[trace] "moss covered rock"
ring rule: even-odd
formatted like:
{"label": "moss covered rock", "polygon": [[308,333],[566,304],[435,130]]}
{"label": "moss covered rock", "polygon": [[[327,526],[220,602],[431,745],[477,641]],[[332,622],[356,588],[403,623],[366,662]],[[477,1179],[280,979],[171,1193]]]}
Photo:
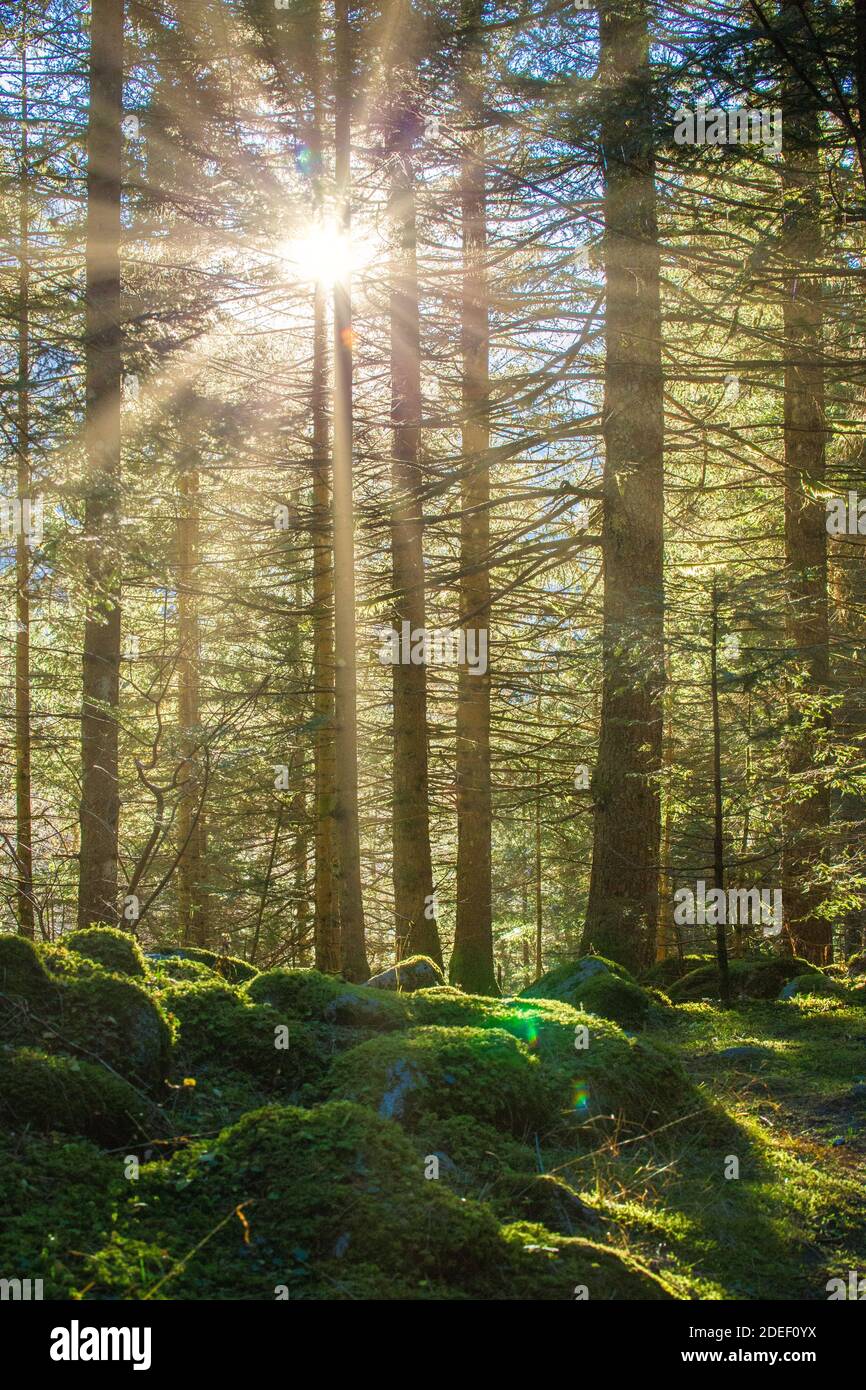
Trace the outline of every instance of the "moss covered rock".
{"label": "moss covered rock", "polygon": [[141,1093],[105,1069],[77,1058],[61,1055],[49,1055],[29,1049],[4,1049],[0,1055],[0,1120],[7,1129],[27,1128],[46,1134],[57,1131],[89,1139],[107,1148],[155,1137],[161,1128],[159,1112]]}
{"label": "moss covered rock", "polygon": [[496,1210],[513,1216],[522,1209],[513,1202],[514,1194],[526,1188],[537,1172],[537,1154],[531,1137],[525,1142],[469,1114],[423,1116],[411,1133],[411,1137],[418,1153],[427,1165],[432,1157],[438,1160],[440,1177],[454,1192],[490,1201]]}
{"label": "moss covered rock", "polygon": [[33,1133],[4,1133],[5,1126],[0,1131],[0,1268],[7,1276],[44,1280],[44,1299],[70,1299],[73,1290],[87,1281],[81,1279],[83,1253],[100,1248],[109,1238],[118,1206],[128,1199],[135,1184],[123,1179],[123,1154],[106,1156],[93,1143],[59,1134],[44,1136]]}
{"label": "moss covered rock", "polygon": [[114,976],[94,974],[91,978],[62,981],[58,1025],[61,1051],[66,1040],[107,1062],[122,1076],[140,1085],[158,1091],[168,1074],[171,1050],[171,1031],[162,1010],[143,988],[131,981]]}
{"label": "moss covered rock", "polygon": [[377,1031],[405,1027],[408,1017],[406,1005],[402,997],[385,990],[350,984],[339,978],[311,969],[274,969],[261,974],[245,988],[248,997],[258,1003],[265,1003],[297,1018],[325,1023],[364,1028]]}
{"label": "moss covered rock", "polygon": [[648,986],[653,985],[667,991],[673,982],[694,970],[711,963],[713,958],[709,955],[689,954],[682,957],[672,956],[656,962],[640,976],[640,982]]}
{"label": "moss covered rock", "polygon": [[584,1202],[573,1188],[557,1174],[536,1172],[514,1192],[512,1199],[515,1206],[522,1211],[524,1219],[540,1222],[549,1230],[568,1235],[589,1233],[594,1235],[602,1225],[602,1219],[595,1209]]}
{"label": "moss covered rock", "polygon": [[204,963],[179,957],[166,957],[156,958],[150,957],[146,961],[149,981],[157,988],[162,988],[171,981],[204,981],[214,983],[216,973]]}
{"label": "moss covered rock", "polygon": [[34,944],[19,935],[2,935],[0,939],[0,995],[6,995],[10,1001],[26,1001],[35,1005],[39,1001],[48,999],[53,993],[53,983]]}
{"label": "moss covered rock", "polygon": [[[15,985],[19,994],[0,997],[0,1012],[7,1041],[22,1046],[35,1044],[45,1051],[65,1053],[108,1066],[124,1078],[145,1089],[159,1090],[168,1074],[172,1033],[163,1012],[142,986],[132,980],[108,973],[94,962],[81,958],[81,973],[48,976],[32,946],[28,951],[15,953],[16,966]],[[73,964],[78,958],[72,953],[64,953]]]}
{"label": "moss covered rock", "polygon": [[651,999],[622,966],[597,956],[588,956],[575,961],[566,963],[549,972],[522,992],[521,998],[557,999],[632,1029],[643,1028],[650,1017]]}
{"label": "moss covered rock", "polygon": [[574,1003],[574,994],[584,983],[598,974],[604,972],[633,983],[635,977],[619,963],[598,955],[588,955],[571,961],[564,962],[548,972],[522,992],[522,997],[534,997],[560,999],[564,1002]]}
{"label": "moss covered rock", "polygon": [[302,1085],[323,1075],[333,1049],[307,1025],[268,1006],[253,1003],[244,992],[212,977],[208,980],[170,981],[159,994],[164,1006],[179,1026],[175,1051],[175,1072],[184,1075],[227,1071],[245,1073],[267,1089],[290,1095]]}
{"label": "moss covered rock", "polygon": [[423,1162],[396,1125],[363,1107],[337,1101],[312,1110],[272,1106],[249,1114],[209,1145],[197,1144],[165,1164],[145,1167],[133,1198],[119,1214],[116,1234],[88,1262],[85,1281],[95,1280],[95,1296],[125,1298],[266,1300],[447,1299],[573,1299],[575,1286],[585,1284],[591,1298],[666,1298],[665,1285],[630,1259],[590,1242],[553,1237],[542,1227],[522,1224],[503,1228],[485,1206],[458,1198],[440,1182],[425,1180]]}
{"label": "moss covered rock", "polygon": [[174,958],[199,962],[215,972],[231,984],[241,984],[256,977],[259,971],[241,959],[230,955],[217,953],[203,948],[162,945],[153,948],[147,955],[148,960],[156,961]]}
{"label": "moss covered rock", "polygon": [[132,977],[144,977],[146,969],[144,956],[138,944],[130,934],[115,928],[106,926],[84,928],[64,934],[60,944],[68,950],[102,965],[107,971]]}
{"label": "moss covered rock", "polygon": [[399,1034],[389,1034],[369,1040],[335,1059],[329,1072],[328,1091],[332,1096],[368,1105],[381,1116],[397,1120],[410,1130],[433,1117],[468,1115],[493,1127],[520,1135],[540,1125],[551,1116],[554,1104],[550,1087],[530,1049],[505,1030],[493,1029],[427,1027]]}
{"label": "moss covered rock", "polygon": [[[777,998],[782,987],[790,980],[800,975],[820,973],[808,962],[795,957],[783,956],[758,956],[729,960],[729,974],[732,996],[737,999],[771,1000]],[[672,984],[669,992],[673,1003],[719,997],[720,992],[718,968],[714,963],[696,969]]]}
{"label": "moss covered rock", "polygon": [[846,970],[849,975],[857,977],[866,975],[866,951],[852,955],[846,962]]}
{"label": "moss covered rock", "polygon": [[778,996],[781,1001],[799,996],[810,995],[826,995],[838,997],[845,997],[848,992],[842,984],[824,974],[811,973],[802,975],[797,975],[783,986]]}
{"label": "moss covered rock", "polygon": [[424,988],[439,987],[444,985],[444,976],[442,970],[431,958],[421,955],[416,955],[401,960],[389,969],[373,976],[366,983],[366,988],[376,988],[409,993]]}
{"label": "moss covered rock", "polygon": [[703,1105],[674,1050],[661,1041],[645,1037],[629,1038],[617,1025],[598,1016],[583,1013],[560,1001],[519,997],[498,999],[464,994],[455,988],[415,992],[408,1002],[414,1023],[503,1029],[522,1041],[537,1056],[549,1081],[553,1085],[560,1114],[571,1129],[609,1115],[637,1127],[650,1127],[684,1113],[703,1111]]}

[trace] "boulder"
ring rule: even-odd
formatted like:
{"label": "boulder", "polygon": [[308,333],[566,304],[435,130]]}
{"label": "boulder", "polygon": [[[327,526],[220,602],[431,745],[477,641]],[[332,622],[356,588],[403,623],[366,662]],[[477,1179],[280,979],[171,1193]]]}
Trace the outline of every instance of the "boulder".
{"label": "boulder", "polygon": [[444,976],[441,970],[431,958],[421,955],[416,955],[400,961],[390,968],[371,977],[366,983],[366,988],[375,988],[410,993],[420,989],[444,986]]}
{"label": "boulder", "polygon": [[591,1299],[666,1299],[672,1296],[662,1281],[629,1256],[588,1240],[555,1235],[542,1226],[522,1222],[502,1226],[487,1206],[449,1191],[446,1179],[425,1179],[425,1162],[396,1124],[352,1103],[337,1101],[310,1109],[275,1105],[249,1113],[215,1139],[191,1145],[166,1163],[147,1165],[119,1213],[114,1233],[84,1264],[81,1279],[96,1299],[140,1299],[149,1294],[161,1299],[232,1300],[545,1300],[573,1301],[575,1286],[586,1285]]}
{"label": "boulder", "polygon": [[291,1096],[303,1084],[322,1076],[327,1066],[331,1049],[314,1028],[265,1004],[254,1003],[245,992],[211,975],[210,980],[170,981],[160,992],[161,1003],[178,1024],[178,1035],[175,1046],[175,1071],[190,1075],[234,1072],[251,1078],[266,1091]]}
{"label": "boulder", "polygon": [[842,998],[846,997],[848,992],[845,987],[832,978],[822,974],[809,973],[795,976],[786,983],[779,992],[778,999],[785,1000],[800,996],[815,995],[833,996]]}
{"label": "boulder", "polygon": [[248,997],[258,1003],[266,1003],[286,1014],[302,1019],[378,1031],[405,1027],[407,1022],[407,1008],[402,996],[388,991],[350,984],[339,977],[328,975],[313,969],[273,969],[259,975],[244,988]]}
{"label": "boulder", "polygon": [[172,1033],[163,1012],[146,990],[132,979],[109,973],[96,963],[64,951],[64,973],[52,976],[45,970],[36,947],[21,938],[0,941],[0,1011],[6,1040],[18,1046],[37,1046],[45,1052],[69,1054],[108,1067],[138,1087],[158,1092],[168,1074]]}
{"label": "boulder", "polygon": [[23,1128],[45,1134],[56,1132],[80,1136],[110,1148],[154,1138],[162,1127],[158,1110],[143,1094],[106,1069],[77,1058],[61,1055],[49,1055],[29,1049],[4,1049],[0,1056],[0,1119],[7,1130]]}
{"label": "boulder", "polygon": [[178,947],[170,945],[159,945],[147,954],[148,959],[158,961],[174,957],[184,960],[196,961],[208,967],[231,984],[241,984],[256,977],[258,972],[255,968],[239,958],[230,955],[217,953],[203,948],[191,947]]}
{"label": "boulder", "polygon": [[555,1114],[554,1096],[545,1073],[527,1046],[502,1029],[486,1029],[429,1027],[372,1038],[338,1057],[331,1065],[327,1085],[328,1095],[366,1105],[383,1117],[396,1120],[410,1131],[434,1117],[466,1115],[508,1133],[520,1134],[545,1122]]}
{"label": "boulder", "polygon": [[631,1029],[641,1029],[648,1022],[653,1001],[622,966],[601,957],[587,956],[555,968],[522,992],[521,998],[557,999]]}
{"label": "boulder", "polygon": [[[729,978],[732,998],[743,1000],[772,1000],[777,999],[782,986],[795,977],[806,974],[820,975],[817,969],[804,960],[795,957],[779,955],[749,957],[729,960]],[[719,977],[717,964],[713,963],[696,969],[673,983],[669,990],[671,1000],[676,1003],[719,997]]]}
{"label": "boulder", "polygon": [[58,940],[61,946],[104,967],[107,971],[132,977],[144,977],[146,970],[145,958],[137,942],[129,933],[108,926],[83,928],[66,933]]}

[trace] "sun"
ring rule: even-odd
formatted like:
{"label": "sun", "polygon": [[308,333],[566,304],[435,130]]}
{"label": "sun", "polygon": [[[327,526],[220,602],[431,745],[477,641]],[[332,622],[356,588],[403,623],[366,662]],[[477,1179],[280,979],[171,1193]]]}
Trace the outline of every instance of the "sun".
{"label": "sun", "polygon": [[365,269],[376,256],[377,249],[372,237],[355,228],[347,235],[333,220],[311,225],[303,235],[281,242],[276,249],[276,255],[285,278],[314,282],[331,287],[340,281]]}

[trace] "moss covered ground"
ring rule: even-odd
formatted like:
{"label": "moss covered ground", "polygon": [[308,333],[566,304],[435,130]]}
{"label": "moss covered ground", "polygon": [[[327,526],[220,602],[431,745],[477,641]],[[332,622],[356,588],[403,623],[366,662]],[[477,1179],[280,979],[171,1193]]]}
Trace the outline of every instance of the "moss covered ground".
{"label": "moss covered ground", "polygon": [[606,961],[570,962],[516,998],[481,998],[441,985],[406,992],[355,986],[311,970],[240,971],[225,957],[137,951],[88,931],[47,949],[0,937],[0,1119],[0,1264],[11,1275],[44,1279],[46,1297],[90,1299],[346,1299],[447,1300],[824,1299],[826,1282],[866,1263],[866,995],[855,972],[836,979],[772,961],[748,963],[748,987],[727,1011],[700,980],[707,997],[669,1002],[678,981],[673,971],[654,972],[648,989]]}

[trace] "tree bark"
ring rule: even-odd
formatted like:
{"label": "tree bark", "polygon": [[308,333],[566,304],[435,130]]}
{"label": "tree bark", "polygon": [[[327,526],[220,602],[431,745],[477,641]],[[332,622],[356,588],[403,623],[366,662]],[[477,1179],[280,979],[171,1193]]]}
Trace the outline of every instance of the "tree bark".
{"label": "tree bark", "polygon": [[[335,679],[335,747],[337,800],[336,811],[341,969],[346,978],[355,982],[369,979],[361,879],[358,792],[357,707],[354,551],[354,516],[352,474],[353,423],[353,348],[351,286],[348,266],[334,286],[334,424],[333,471]],[[347,0],[335,0],[335,163],[339,224],[348,242],[351,230],[350,199],[350,156],[352,84],[352,40]]]}
{"label": "tree bark", "polygon": [[[35,925],[32,859],[31,697],[30,690],[30,591],[31,579],[30,546],[22,523],[16,536],[15,749],[17,901],[19,933],[27,938],[34,939]],[[21,84],[22,137],[19,194],[19,269],[17,435],[17,495],[20,508],[25,498],[30,498],[30,399],[29,395],[30,349],[29,331],[30,323],[29,194],[27,18],[27,0],[22,13]]]}
{"label": "tree bark", "polygon": [[[387,144],[390,168],[389,215],[391,242],[390,289],[389,299],[392,449],[391,543],[394,629],[401,634],[405,622],[411,635],[426,625],[423,544],[423,481],[419,458],[421,412],[420,330],[416,246],[414,143],[418,121],[409,96],[413,70],[405,71],[406,55],[414,52],[410,10],[404,1],[394,22],[398,91],[391,108]],[[443,964],[435,913],[429,827],[427,664],[404,659],[393,663],[393,734],[392,821],[394,902],[397,958],[421,953]]]}
{"label": "tree bark", "polygon": [[77,924],[118,922],[117,896],[119,799],[117,714],[120,650],[120,428],[122,349],[120,314],[120,272],[123,49],[123,0],[92,0],[87,147],[88,167],[85,272],[85,440],[87,479],[84,537],[87,603],[83,648],[82,785],[80,812],[80,871]]}
{"label": "tree bark", "polygon": [[672,904],[671,843],[674,753],[673,704],[669,654],[666,647],[665,663],[666,685],[664,700],[664,730],[663,753],[664,807],[662,820],[661,861],[659,877],[659,895],[658,924],[655,957],[656,961],[663,961],[673,954],[672,946],[674,938]]}
{"label": "tree bark", "polygon": [[[720,596],[714,575],[712,591],[710,664],[711,708],[713,739],[713,840],[714,888],[724,893],[725,879],[723,801],[721,752],[721,727],[719,697],[718,665]],[[720,997],[723,1008],[730,1005],[730,982],[727,943],[727,927],[723,913],[718,913],[719,919],[716,925],[716,955],[719,974]]]}
{"label": "tree bark", "polygon": [[461,100],[465,133],[460,173],[463,272],[461,337],[463,396],[460,567],[460,628],[468,633],[484,631],[487,637],[487,670],[476,675],[464,663],[458,670],[456,730],[456,771],[458,838],[456,881],[457,902],[454,947],[449,966],[450,981],[472,992],[497,994],[492,935],[490,701],[490,581],[489,362],[490,348],[487,258],[483,43],[479,33],[483,12],[483,0],[470,0],[463,15],[467,33],[461,78]]}
{"label": "tree bark", "polygon": [[605,447],[603,545],[604,586],[602,707],[599,752],[592,782],[595,811],[593,859],[583,945],[633,968],[652,961],[657,921],[660,826],[659,778],[662,753],[664,671],[663,576],[663,389],[659,267],[646,0],[611,0],[601,14],[602,157],[605,170],[606,351],[603,426]]}
{"label": "tree bark", "polygon": [[[313,551],[313,636],[315,824],[314,835],[314,967],[329,974],[340,972],[340,937],[337,853],[334,684],[335,680],[333,532],[327,391],[327,306],[324,286],[318,281],[314,290],[312,387],[313,479],[312,543]],[[321,165],[323,152],[321,74],[321,10],[318,6],[312,51],[310,80],[313,93],[313,117],[311,135],[313,157],[315,218],[322,218],[324,207]]]}
{"label": "tree bark", "polygon": [[782,868],[785,929],[793,951],[817,965],[829,962],[832,938],[830,923],[819,915],[824,892],[815,882],[815,872],[828,831],[829,797],[816,756],[827,722],[827,708],[821,700],[828,692],[830,671],[829,652],[826,512],[822,492],[825,470],[825,422],[822,341],[819,126],[810,95],[792,80],[785,95],[785,146],[783,156],[783,211],[782,250],[786,265],[784,308],[785,367],[784,388],[786,635],[792,659],[786,746],[788,788]]}
{"label": "tree bark", "polygon": [[201,428],[196,401],[191,394],[184,401],[180,427],[185,437],[179,462],[177,548],[178,640],[178,707],[182,762],[179,774],[178,841],[183,848],[178,864],[178,907],[183,943],[205,948],[210,941],[206,866],[207,830],[203,800],[205,792],[201,768],[202,748],[200,693],[201,646],[198,607],[198,580],[200,515],[198,462]]}
{"label": "tree bark", "polygon": [[340,970],[340,930],[337,885],[335,812],[337,804],[335,757],[334,706],[335,659],[334,654],[334,585],[328,419],[327,415],[326,312],[324,288],[319,283],[315,289],[313,340],[313,574],[314,596],[313,639],[315,740],[314,745],[315,790],[314,889],[315,911],[314,932],[315,968],[332,974]]}

